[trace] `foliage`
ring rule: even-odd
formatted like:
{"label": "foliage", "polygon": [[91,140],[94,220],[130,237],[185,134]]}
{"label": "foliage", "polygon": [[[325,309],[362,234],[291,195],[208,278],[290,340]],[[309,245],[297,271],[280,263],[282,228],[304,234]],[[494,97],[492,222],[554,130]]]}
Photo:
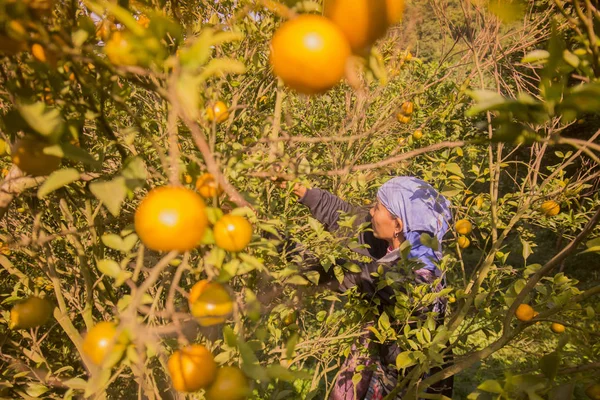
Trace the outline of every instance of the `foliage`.
{"label": "foliage", "polygon": [[[597,40],[598,9],[589,2],[447,1],[410,3],[403,21],[363,57],[353,56],[346,80],[322,95],[306,97],[287,88],[270,72],[268,43],[279,25],[294,14],[321,12],[321,2],[305,1],[89,1],[60,4],[50,1],[0,0],[1,136],[9,144],[26,134],[45,141],[44,154],[63,158],[61,168],[47,177],[25,176],[6,154],[0,161],[6,173],[0,189],[1,240],[0,271],[2,397],[177,398],[166,369],[169,356],[187,344],[204,344],[220,365],[241,366],[256,398],[325,398],[342,361],[357,338],[369,334],[377,342],[395,341],[403,348],[395,365],[404,375],[397,388],[409,397],[446,376],[457,375],[456,395],[474,399],[577,399],[598,374],[600,355],[598,328],[600,274],[588,266],[600,250],[599,152],[600,45]],[[292,195],[294,182],[327,189],[354,205],[368,207],[381,183],[400,173],[423,177],[452,201],[455,220],[466,219],[473,224],[469,248],[459,248],[455,229],[447,234],[440,269],[446,273],[447,288],[435,294],[428,285],[408,284],[413,265],[377,271],[380,281],[401,293],[385,312],[355,290],[344,293],[315,289],[314,276],[304,270],[315,262],[338,277],[357,271],[356,234],[356,222],[350,215],[342,219],[340,232],[328,233]],[[225,193],[206,199],[209,228],[197,249],[184,253],[151,251],[141,244],[133,226],[135,211],[149,189],[169,184],[194,188],[196,179],[210,172]],[[223,325],[202,328],[189,312],[187,293],[202,278],[225,284],[234,299],[233,316]],[[115,321],[118,333],[127,339],[100,368],[83,356],[82,337],[100,321]],[[52,300],[54,318],[41,328],[8,330],[12,305],[33,295]],[[254,225],[251,244],[237,253],[217,247],[212,227],[226,214],[245,217]],[[431,312],[415,323],[413,314],[439,297],[454,298],[442,325]],[[540,313],[532,321],[518,322],[513,313],[524,302]],[[212,118],[205,111],[220,100],[230,107],[226,119]],[[410,101],[415,106],[406,124],[396,120],[403,103]],[[545,215],[540,206],[549,199],[561,205],[558,216]],[[567,331],[559,336],[549,329],[552,321],[563,324]],[[421,379],[426,371],[441,366],[442,370]]]}

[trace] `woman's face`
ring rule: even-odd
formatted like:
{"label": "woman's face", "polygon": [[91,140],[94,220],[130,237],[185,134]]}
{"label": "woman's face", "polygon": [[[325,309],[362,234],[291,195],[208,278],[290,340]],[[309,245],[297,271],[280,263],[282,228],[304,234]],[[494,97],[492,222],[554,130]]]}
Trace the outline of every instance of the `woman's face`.
{"label": "woman's face", "polygon": [[378,199],[377,199],[374,206],[370,209],[370,214],[372,218],[371,222],[375,237],[392,243],[394,237],[394,233],[398,231],[398,223],[396,218],[382,205]]}

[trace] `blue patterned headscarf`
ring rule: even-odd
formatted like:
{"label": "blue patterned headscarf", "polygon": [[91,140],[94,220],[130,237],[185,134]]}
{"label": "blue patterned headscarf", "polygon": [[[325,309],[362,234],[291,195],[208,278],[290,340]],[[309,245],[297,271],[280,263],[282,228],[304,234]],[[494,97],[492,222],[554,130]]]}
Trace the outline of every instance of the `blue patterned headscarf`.
{"label": "blue patterned headscarf", "polygon": [[[434,262],[440,260],[442,256],[441,242],[448,229],[451,219],[450,204],[448,200],[440,194],[429,184],[419,179],[412,177],[395,177],[381,186],[378,192],[377,196],[382,205],[395,216],[401,219],[403,223],[403,234],[405,238],[411,245],[409,259],[419,259],[427,269],[438,272]],[[421,233],[428,233],[437,239],[440,245],[436,251],[421,243]]]}

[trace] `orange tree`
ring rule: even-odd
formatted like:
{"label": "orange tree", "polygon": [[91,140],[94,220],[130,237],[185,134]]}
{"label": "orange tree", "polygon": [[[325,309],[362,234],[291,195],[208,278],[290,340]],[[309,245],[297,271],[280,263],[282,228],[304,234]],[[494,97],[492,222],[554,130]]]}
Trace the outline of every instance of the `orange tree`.
{"label": "orange tree", "polygon": [[[576,398],[597,385],[600,351],[597,316],[600,311],[598,272],[582,269],[600,249],[598,230],[598,100],[599,50],[593,27],[599,11],[589,2],[546,2],[530,5],[518,2],[414,2],[406,6],[403,22],[368,50],[361,46],[328,54],[332,61],[286,71],[304,58],[277,42],[288,63],[274,64],[281,80],[272,74],[270,44],[279,26],[301,14],[313,14],[325,26],[321,2],[270,1],[113,2],[89,1],[67,5],[44,1],[1,1],[0,21],[2,149],[16,144],[0,161],[6,173],[0,190],[2,300],[2,395],[6,397],[115,397],[180,398],[186,392],[201,389],[195,397],[217,398],[225,389],[241,398],[324,398],[352,342],[364,334],[364,321],[377,321],[369,332],[374,341],[397,341],[404,350],[395,362],[403,377],[395,388],[412,398],[434,381],[457,375],[456,395],[472,398]],[[357,259],[346,247],[351,232],[328,233],[299,206],[281,180],[326,188],[354,204],[368,206],[381,182],[396,174],[419,175],[439,189],[453,202],[455,219],[469,221],[473,230],[459,228],[448,233],[440,268],[447,274],[448,287],[436,295],[417,285],[397,297],[397,307],[382,313],[355,293],[342,294],[311,290],[315,276],[302,273],[303,259],[280,254],[281,242],[293,237],[339,277],[356,271],[354,264],[336,265],[336,258]],[[434,301],[436,296],[450,296],[452,301],[444,325],[436,326],[433,315],[409,327],[412,311]],[[13,317],[41,297],[52,309],[38,308],[21,330]],[[216,283],[218,290],[205,290],[189,305],[190,289],[202,279]],[[338,1],[325,4],[325,15],[332,11],[350,19],[353,9]],[[202,191],[197,179],[208,174],[222,190]],[[312,43],[301,41],[306,57],[324,57]],[[380,273],[392,285],[401,270]],[[371,11],[385,9],[390,1],[373,1]],[[423,379],[423,372],[444,364],[444,369]],[[300,95],[287,86],[307,88],[311,96]],[[560,335],[550,329],[552,322],[566,327]],[[309,67],[338,68],[318,74]],[[384,35],[376,31],[367,42]]]}

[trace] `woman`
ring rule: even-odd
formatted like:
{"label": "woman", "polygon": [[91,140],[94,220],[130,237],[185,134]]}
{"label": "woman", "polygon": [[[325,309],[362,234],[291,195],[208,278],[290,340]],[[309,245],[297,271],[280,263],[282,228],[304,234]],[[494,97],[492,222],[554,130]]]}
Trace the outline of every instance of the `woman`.
{"label": "woman", "polygon": [[[442,257],[441,242],[448,229],[451,218],[448,201],[426,182],[413,177],[397,177],[388,181],[380,187],[374,207],[366,214],[330,193],[320,189],[308,189],[300,185],[295,186],[294,191],[300,198],[300,202],[308,207],[313,216],[317,219],[331,232],[337,231],[340,212],[359,215],[358,222],[370,222],[372,230],[360,233],[358,238],[359,244],[368,245],[368,255],[373,262],[359,264],[361,273],[346,273],[338,288],[343,291],[355,286],[360,293],[378,297],[381,308],[394,305],[396,301],[394,288],[379,284],[372,274],[382,266],[387,270],[392,270],[399,264],[413,264],[414,282],[418,284],[432,284],[438,280],[435,290],[442,288],[443,276],[436,264]],[[394,366],[396,357],[402,350],[394,343],[379,345],[362,339],[358,345],[365,347],[371,356],[360,356],[356,345],[341,369],[330,397],[331,400],[374,400],[383,398],[396,385],[398,374]],[[328,284],[336,282],[332,267],[327,273],[317,265],[320,276],[319,284]],[[441,320],[445,311],[444,300],[437,300],[430,311],[437,312]],[[362,378],[356,386],[351,382],[358,365],[371,366],[362,370]],[[444,387],[429,389],[451,397],[451,382],[442,382]],[[408,257],[402,254],[409,246]],[[429,246],[422,243],[426,238]]]}

